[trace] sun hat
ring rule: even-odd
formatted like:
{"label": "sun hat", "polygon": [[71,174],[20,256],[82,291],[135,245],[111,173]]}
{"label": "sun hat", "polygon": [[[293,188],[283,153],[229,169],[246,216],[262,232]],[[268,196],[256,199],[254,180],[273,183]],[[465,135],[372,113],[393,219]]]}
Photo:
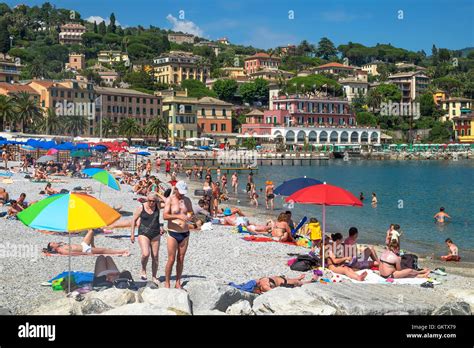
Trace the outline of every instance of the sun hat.
{"label": "sun hat", "polygon": [[224,216],[228,216],[232,215],[231,209],[227,207],[226,209],[225,207],[224,213],[223,211]]}
{"label": "sun hat", "polygon": [[188,187],[186,183],[187,182],[182,181],[178,181],[175,186],[179,193],[183,195],[186,195],[188,192]]}
{"label": "sun hat", "polygon": [[266,181],[266,185],[271,185],[274,183],[271,181]]}

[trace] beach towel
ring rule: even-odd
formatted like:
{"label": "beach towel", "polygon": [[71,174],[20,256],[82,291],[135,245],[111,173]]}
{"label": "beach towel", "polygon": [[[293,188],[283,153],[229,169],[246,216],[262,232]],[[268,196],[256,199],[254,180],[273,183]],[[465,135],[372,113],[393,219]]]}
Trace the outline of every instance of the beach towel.
{"label": "beach towel", "polygon": [[[49,257],[50,256],[69,257],[69,254],[64,255],[55,253],[45,252],[47,251],[42,251],[42,255],[45,256]],[[100,254],[86,253],[88,254],[75,255],[71,255],[72,257],[81,256],[92,256],[97,257],[102,255],[103,256],[111,256],[110,254]],[[112,256],[116,257],[121,257],[124,255],[119,254],[115,254]]]}
{"label": "beach towel", "polygon": [[9,178],[10,179],[3,179],[2,182],[4,184],[12,184],[14,183],[13,179]]}
{"label": "beach towel", "polygon": [[[75,283],[79,285],[79,284],[92,283],[94,277],[94,273],[88,272],[75,271],[71,271],[70,273],[72,278],[73,278]],[[47,282],[51,283],[55,280],[62,278],[67,278],[67,277],[69,273],[68,271],[64,271],[51,279]]]}
{"label": "beach towel", "polygon": [[284,244],[292,245],[297,246],[296,242],[284,242],[273,240],[272,238],[268,237],[259,237],[251,235],[252,236],[245,236],[243,239],[247,241],[254,242],[276,242]]}
{"label": "beach towel", "polygon": [[9,177],[13,176],[13,173],[11,172],[0,172],[0,176],[2,177],[6,177],[11,178]]}
{"label": "beach towel", "polygon": [[252,293],[257,285],[257,281],[256,280],[252,280],[245,283],[240,284],[236,284],[232,282],[228,283],[230,284],[227,284],[239,290]]}

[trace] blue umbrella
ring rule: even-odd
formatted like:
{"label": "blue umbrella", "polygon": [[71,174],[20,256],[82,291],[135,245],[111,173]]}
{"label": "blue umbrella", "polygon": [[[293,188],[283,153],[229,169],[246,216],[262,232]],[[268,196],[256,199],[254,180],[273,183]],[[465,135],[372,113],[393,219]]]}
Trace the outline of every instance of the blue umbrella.
{"label": "blue umbrella", "polygon": [[134,153],[136,155],[146,156],[150,156],[152,154],[150,153],[145,151],[142,151]]}
{"label": "blue umbrella", "polygon": [[293,193],[309,186],[324,184],[320,181],[312,178],[300,177],[302,178],[297,178],[285,181],[274,190],[274,193],[278,195],[289,196],[293,194]]}

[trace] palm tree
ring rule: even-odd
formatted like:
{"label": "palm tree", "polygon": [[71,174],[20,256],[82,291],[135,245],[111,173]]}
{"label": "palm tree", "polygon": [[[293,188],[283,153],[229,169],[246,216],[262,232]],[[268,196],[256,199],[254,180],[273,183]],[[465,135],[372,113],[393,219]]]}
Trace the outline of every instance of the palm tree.
{"label": "palm tree", "polygon": [[65,131],[71,134],[75,137],[79,135],[80,134],[84,133],[84,131],[88,125],[87,117],[75,115],[73,116],[67,116],[65,120]]}
{"label": "palm tree", "polygon": [[168,124],[167,123],[164,117],[155,117],[153,120],[148,123],[145,129],[145,133],[148,135],[155,135],[156,137],[156,142],[158,145],[160,136],[161,134],[164,138],[168,138],[169,134]]}
{"label": "palm tree", "polygon": [[[111,119],[107,117],[102,120],[102,136],[106,138],[110,135],[111,135],[115,134],[116,130],[116,126],[115,125],[111,120]],[[100,136],[100,123],[97,123],[95,131],[96,135]]]}
{"label": "palm tree", "polygon": [[370,89],[367,96],[367,103],[369,107],[371,107],[373,113],[375,111],[373,110],[380,108],[380,106],[383,100],[383,97],[381,93],[376,88],[374,89]]}
{"label": "palm tree", "polygon": [[118,128],[118,133],[126,137],[130,146],[131,143],[131,138],[135,135],[139,134],[141,130],[139,125],[135,119],[129,118],[125,118],[120,121]]}
{"label": "palm tree", "polygon": [[57,134],[61,133],[64,128],[64,125],[60,116],[58,116],[53,108],[48,108],[46,113],[43,118],[39,121],[37,125],[37,129],[41,132],[47,134]]}
{"label": "palm tree", "polygon": [[14,111],[14,104],[12,98],[9,97],[4,95],[0,95],[0,119],[2,119],[3,123],[3,130],[4,130],[7,123],[14,121],[15,116]]}
{"label": "palm tree", "polygon": [[42,116],[42,112],[37,103],[27,92],[20,92],[14,96],[14,111],[16,114],[16,121],[21,122],[21,131],[24,132],[25,128],[29,123],[33,124],[38,122]]}

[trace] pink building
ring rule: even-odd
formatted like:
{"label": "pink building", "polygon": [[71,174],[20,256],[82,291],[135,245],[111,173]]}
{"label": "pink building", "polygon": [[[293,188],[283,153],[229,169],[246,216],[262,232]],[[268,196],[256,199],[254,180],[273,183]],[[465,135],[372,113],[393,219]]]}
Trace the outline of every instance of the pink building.
{"label": "pink building", "polygon": [[242,124],[242,133],[255,134],[271,134],[272,127],[348,127],[356,125],[356,119],[355,114],[350,108],[348,101],[335,98],[319,98],[295,96],[281,96],[273,98],[273,110],[265,110],[263,113],[255,110],[248,114],[246,118],[246,124]]}
{"label": "pink building", "polygon": [[272,57],[266,53],[260,52],[252,56],[246,58],[244,67],[246,74],[254,73],[262,69],[278,69],[279,65],[281,61],[280,58]]}

